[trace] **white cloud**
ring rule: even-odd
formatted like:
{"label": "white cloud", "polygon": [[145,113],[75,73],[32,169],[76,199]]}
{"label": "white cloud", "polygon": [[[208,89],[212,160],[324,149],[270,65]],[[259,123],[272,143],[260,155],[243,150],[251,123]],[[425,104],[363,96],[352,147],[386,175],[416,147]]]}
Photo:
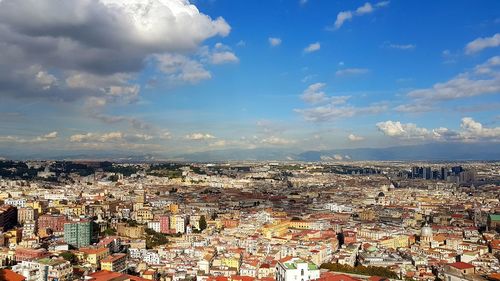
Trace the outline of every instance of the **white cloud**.
{"label": "white cloud", "polygon": [[17,143],[21,143],[26,141],[24,140],[23,140],[16,136],[7,135],[5,136],[0,136],[0,142]]}
{"label": "white cloud", "polygon": [[262,144],[275,145],[287,145],[295,143],[295,141],[293,140],[286,139],[279,137],[274,136],[270,136],[270,137],[265,138],[260,141]]}
{"label": "white cloud", "polygon": [[461,120],[460,131],[454,131],[447,128],[441,127],[433,129],[429,129],[418,127],[416,124],[410,123],[405,124],[398,121],[390,121],[380,122],[376,124],[377,128],[386,135],[394,138],[411,140],[444,141],[450,140],[455,141],[500,141],[500,127],[490,128],[486,128],[480,123],[469,117],[466,117]]}
{"label": "white cloud", "polygon": [[90,133],[86,133],[84,134],[77,134],[70,136],[70,142],[85,142],[90,140],[94,138],[94,134]]}
{"label": "white cloud", "polygon": [[213,139],[216,137],[212,135],[207,133],[192,133],[185,136],[185,139],[190,140],[196,140],[194,141],[205,140]]}
{"label": "white cloud", "polygon": [[316,107],[303,109],[295,109],[295,112],[300,113],[306,121],[320,122],[333,120],[341,118],[353,117],[358,115],[371,114],[375,114],[383,112],[387,110],[387,106],[383,105],[379,105],[375,104],[364,107],[357,107],[349,105],[341,106],[337,106],[333,104],[329,104]]}
{"label": "white cloud", "polygon": [[421,104],[415,103],[417,104],[403,104],[395,107],[394,110],[396,110],[398,112],[409,113],[428,112],[434,110],[434,107],[430,105],[426,104]]}
{"label": "white cloud", "polygon": [[157,55],[156,57],[158,64],[159,69],[166,74],[169,80],[175,82],[181,82],[196,83],[203,80],[209,79],[212,77],[210,72],[204,68],[204,66],[199,62],[195,60],[189,58],[183,55],[175,54],[163,54],[161,55]]}
{"label": "white cloud", "polygon": [[319,42],[314,42],[316,43],[312,43],[307,46],[304,50],[304,52],[309,53],[314,52],[320,50],[321,46]]}
{"label": "white cloud", "polygon": [[329,103],[334,105],[338,105],[346,103],[350,96],[327,96],[323,90],[326,85],[325,83],[315,83],[310,85],[304,91],[301,96],[302,100],[308,103],[312,104],[325,103]]}
{"label": "white cloud", "polygon": [[353,134],[349,134],[348,137],[349,140],[354,142],[359,141],[365,140],[364,139],[364,137],[355,135]]}
{"label": "white cloud", "polygon": [[324,102],[328,99],[326,95],[323,90],[323,88],[327,85],[324,83],[314,83],[316,84],[312,84],[302,93],[301,97],[305,102],[313,104],[317,103]]}
{"label": "white cloud", "polygon": [[342,11],[337,14],[337,16],[336,20],[334,24],[334,29],[338,29],[347,21],[351,20],[353,17],[353,13],[350,11]]}
{"label": "white cloud", "polygon": [[465,53],[470,55],[471,54],[477,53],[487,48],[491,48],[500,46],[500,33],[497,33],[490,37],[484,37],[478,38],[468,43],[465,48]]}
{"label": "white cloud", "polygon": [[388,48],[402,50],[413,50],[417,47],[416,46],[415,44],[397,44],[386,42],[383,46],[387,47]]}
{"label": "white cloud", "polygon": [[490,128],[486,128],[480,123],[475,121],[470,117],[466,117],[461,119],[461,129],[463,130],[460,135],[463,139],[468,140],[475,140],[490,139],[496,141],[500,141],[500,127]]}
{"label": "white cloud", "polygon": [[17,143],[36,143],[45,142],[56,139],[58,136],[58,131],[54,131],[43,135],[37,136],[33,138],[21,138],[23,137],[9,135],[5,136],[0,136],[0,142]]}
{"label": "white cloud", "polygon": [[412,138],[422,139],[426,138],[430,133],[427,129],[417,127],[417,125],[412,123],[403,124],[398,121],[390,121],[380,122],[376,124],[377,128],[381,131],[386,135],[392,137],[403,138],[414,139]]}
{"label": "white cloud", "polygon": [[325,83],[316,83],[311,85],[302,93],[301,97],[306,103],[316,105],[315,107],[300,109],[295,109],[294,111],[302,115],[305,120],[317,122],[331,120],[340,118],[351,117],[357,115],[378,113],[387,109],[387,106],[383,104],[374,104],[364,107],[357,107],[350,105],[345,105],[350,98],[350,96],[328,96],[323,90],[326,85]]}
{"label": "white cloud", "polygon": [[189,83],[195,83],[212,78],[211,73],[206,68],[206,64],[214,64],[216,65],[230,63],[239,63],[239,58],[232,52],[230,47],[221,43],[216,43],[213,48],[206,46],[199,48],[196,58],[174,53],[167,53],[155,55],[154,58],[157,64],[158,69],[167,75],[167,79],[172,82]]}
{"label": "white cloud", "polygon": [[427,112],[435,109],[437,103],[460,99],[468,98],[485,95],[492,95],[500,93],[500,56],[494,56],[483,63],[475,66],[472,70],[462,73],[445,82],[435,83],[431,88],[418,89],[410,91],[406,95],[412,100],[407,104],[403,104],[394,108],[399,112]]}
{"label": "white cloud", "polygon": [[356,14],[358,15],[362,15],[371,13],[375,10],[369,2],[367,2],[362,6],[358,7],[356,10]]}
{"label": "white cloud", "polygon": [[221,52],[217,52],[211,55],[211,62],[214,64],[235,63],[240,62],[237,56],[233,53],[229,51],[225,51]]}
{"label": "white cloud", "polygon": [[336,20],[333,26],[334,27],[329,27],[326,29],[331,30],[336,30],[343,26],[344,23],[353,19],[354,16],[362,16],[374,12],[376,9],[384,7],[388,5],[390,1],[381,1],[383,2],[379,2],[374,5],[368,2],[359,7],[354,11],[342,11],[337,14]]}
{"label": "white cloud", "polygon": [[311,74],[304,76],[301,80],[301,82],[305,83],[315,78],[318,75],[312,74]]}
{"label": "white cloud", "polygon": [[122,132],[116,131],[117,132],[112,132],[106,133],[100,136],[99,141],[103,142],[116,141],[122,140],[124,135],[123,134]]}
{"label": "white cloud", "polygon": [[46,90],[50,89],[52,86],[56,85],[58,81],[56,77],[53,75],[45,71],[39,71],[36,75],[36,80],[41,86],[42,84],[43,89]]}
{"label": "white cloud", "polygon": [[199,56],[201,57],[201,61],[206,61],[207,59],[209,63],[214,64],[236,63],[240,61],[237,56],[233,53],[230,47],[219,42],[215,44],[211,50],[208,46],[203,46],[198,52]]}
{"label": "white cloud", "polygon": [[124,139],[124,135],[122,132],[116,131],[115,132],[101,133],[103,134],[95,133],[91,133],[77,134],[71,135],[69,139],[71,143],[72,142],[82,143],[91,142],[111,142],[120,141]]}
{"label": "white cloud", "polygon": [[[2,0],[0,5],[0,94],[16,97],[71,101],[82,98],[107,96],[120,87],[119,92],[126,94],[109,98],[108,103],[124,99],[130,103],[129,94],[137,95],[137,86],[133,82],[149,60],[157,55],[182,56],[175,60],[181,69],[169,72],[168,79],[193,83],[211,77],[210,73],[198,62],[188,58],[199,48],[203,41],[218,36],[227,36],[232,29],[222,17],[213,19],[199,11],[195,5],[186,0],[74,0],[61,3],[50,0]],[[214,56],[214,63],[236,62],[235,55],[226,50]],[[29,68],[34,65],[40,69],[34,72]]]}
{"label": "white cloud", "polygon": [[274,37],[270,37],[269,36],[268,41],[270,45],[270,46],[275,47],[281,45],[282,41],[282,39],[280,38]]}
{"label": "white cloud", "polygon": [[56,131],[52,131],[54,132],[51,132],[41,136],[39,136],[33,139],[28,141],[29,142],[45,142],[47,141],[56,139],[58,136],[58,132]]}
{"label": "white cloud", "polygon": [[147,134],[142,134],[138,133],[140,134],[136,134],[128,135],[126,137],[127,139],[133,141],[149,141],[154,139],[154,136]]}
{"label": "white cloud", "polygon": [[160,137],[161,139],[168,140],[172,138],[172,136],[171,132],[167,131],[166,131],[164,132],[160,135]]}
{"label": "white cloud", "polygon": [[217,141],[209,143],[209,147],[223,147],[227,145],[227,142],[224,140],[217,140]]}
{"label": "white cloud", "polygon": [[42,136],[43,138],[48,139],[52,139],[57,138],[58,134],[58,132],[54,131],[52,132],[51,132],[47,134]]}
{"label": "white cloud", "polygon": [[376,3],[375,6],[378,7],[384,7],[389,5],[390,3],[390,1],[383,1]]}
{"label": "white cloud", "polygon": [[369,69],[363,68],[347,68],[345,69],[337,70],[335,74],[337,76],[341,76],[358,75],[365,74],[369,72]]}
{"label": "white cloud", "polygon": [[472,72],[467,72],[460,74],[453,78],[445,82],[434,84],[431,88],[421,89],[410,91],[407,95],[418,103],[428,104],[431,101],[440,101],[451,100],[489,94],[496,94],[500,92],[500,73],[498,70],[498,66],[500,66],[500,56],[490,58],[487,62],[476,66]]}

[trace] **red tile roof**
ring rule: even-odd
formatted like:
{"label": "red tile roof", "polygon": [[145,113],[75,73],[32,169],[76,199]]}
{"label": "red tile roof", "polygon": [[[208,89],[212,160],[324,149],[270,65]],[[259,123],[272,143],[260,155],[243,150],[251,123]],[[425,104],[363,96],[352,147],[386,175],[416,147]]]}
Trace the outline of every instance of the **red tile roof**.
{"label": "red tile roof", "polygon": [[330,272],[326,272],[326,273],[321,274],[320,278],[316,280],[321,281],[361,281],[361,280],[350,276],[346,274],[335,274]]}
{"label": "red tile roof", "polygon": [[389,279],[385,277],[373,276],[372,276],[367,280],[372,281],[378,281],[389,280]]}
{"label": "red tile roof", "polygon": [[463,262],[456,262],[454,263],[450,263],[449,265],[458,269],[464,269],[475,268],[475,266],[471,264]]}
{"label": "red tile roof", "polygon": [[255,278],[250,276],[243,276],[237,275],[233,275],[232,277],[231,275],[231,280],[234,281],[251,281],[255,280]]}
{"label": "red tile roof", "polygon": [[150,280],[143,278],[135,276],[114,272],[102,270],[96,272],[89,275],[91,278],[90,280],[95,281],[107,281],[119,279],[128,279],[132,281],[150,281]]}
{"label": "red tile roof", "polygon": [[7,269],[1,269],[0,272],[0,280],[11,281],[23,281],[27,278],[11,270]]}

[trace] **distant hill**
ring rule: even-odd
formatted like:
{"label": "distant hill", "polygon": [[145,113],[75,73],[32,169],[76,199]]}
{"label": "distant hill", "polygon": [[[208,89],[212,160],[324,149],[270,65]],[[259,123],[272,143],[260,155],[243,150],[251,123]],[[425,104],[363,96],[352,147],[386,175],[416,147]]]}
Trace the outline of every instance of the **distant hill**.
{"label": "distant hill", "polygon": [[0,158],[25,160],[23,159],[74,160],[78,159],[97,160],[108,160],[130,162],[175,161],[202,162],[226,161],[325,161],[365,160],[382,161],[435,161],[500,160],[500,143],[432,143],[423,145],[400,146],[381,148],[369,148],[337,149],[314,151],[299,151],[295,149],[285,148],[230,149],[172,155],[159,155],[135,153],[128,151],[95,151],[89,150],[74,152],[59,151],[55,152],[41,152],[34,154],[18,152],[0,153]]}
{"label": "distant hill", "polygon": [[500,143],[432,143],[429,144],[405,146],[401,146],[382,148],[370,148],[344,149],[320,151],[309,151],[298,154],[297,160],[306,161],[320,161],[322,158],[329,157],[335,158],[336,155],[339,158],[346,159],[346,155],[352,160],[376,160],[380,161],[391,160],[414,161],[421,160],[433,161],[446,160],[500,160]]}
{"label": "distant hill", "polygon": [[422,160],[433,161],[448,160],[452,161],[459,160],[500,160],[500,143],[433,143],[431,144],[401,146],[382,148],[370,148],[338,149],[315,151],[298,152],[288,149],[279,149],[265,148],[241,150],[242,149],[226,150],[220,150],[179,155],[178,158],[188,161],[217,161],[240,160],[276,160],[315,161],[330,160],[334,161],[345,160],[366,160],[387,161],[391,160],[412,161]]}

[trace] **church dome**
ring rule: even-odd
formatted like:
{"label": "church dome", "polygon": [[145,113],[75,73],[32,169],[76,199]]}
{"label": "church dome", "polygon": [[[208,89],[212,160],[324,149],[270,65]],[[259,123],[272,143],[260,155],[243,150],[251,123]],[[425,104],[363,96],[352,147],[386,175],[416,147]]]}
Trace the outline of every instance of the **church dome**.
{"label": "church dome", "polygon": [[432,228],[426,224],[423,228],[422,226],[421,233],[421,237],[432,237],[433,233]]}

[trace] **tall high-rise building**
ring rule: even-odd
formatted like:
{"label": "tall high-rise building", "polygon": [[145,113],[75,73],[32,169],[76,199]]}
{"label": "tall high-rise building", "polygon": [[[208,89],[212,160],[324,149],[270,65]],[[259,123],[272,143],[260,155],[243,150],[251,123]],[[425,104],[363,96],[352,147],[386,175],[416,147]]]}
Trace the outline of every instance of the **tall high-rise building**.
{"label": "tall high-rise building", "polygon": [[459,175],[463,170],[462,166],[455,166],[451,168],[452,173],[456,175]]}
{"label": "tall high-rise building", "polygon": [[77,248],[89,246],[92,241],[92,225],[91,221],[85,220],[78,220],[72,221],[64,224],[64,240],[70,245]]}
{"label": "tall high-rise building", "polygon": [[448,175],[448,169],[445,167],[441,167],[440,179],[442,180],[446,180],[446,179]]}
{"label": "tall high-rise building", "polygon": [[411,177],[414,178],[419,178],[420,176],[419,172],[420,168],[416,166],[412,167],[412,173]]}

